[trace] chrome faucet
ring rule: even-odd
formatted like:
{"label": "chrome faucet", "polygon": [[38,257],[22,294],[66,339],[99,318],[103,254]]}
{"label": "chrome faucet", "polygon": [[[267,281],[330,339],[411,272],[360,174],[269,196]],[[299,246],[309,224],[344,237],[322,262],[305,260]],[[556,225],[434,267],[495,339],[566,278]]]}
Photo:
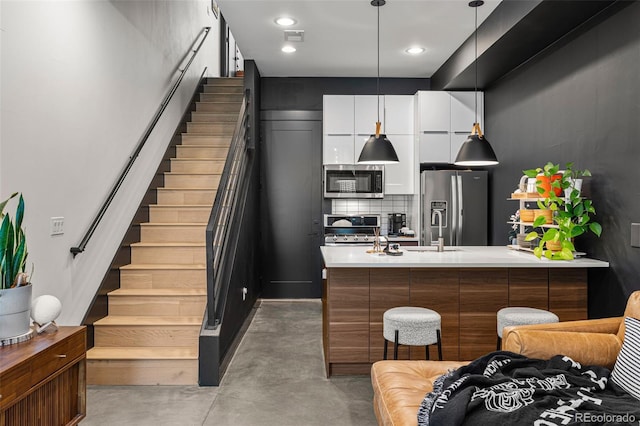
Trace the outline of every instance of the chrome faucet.
{"label": "chrome faucet", "polygon": [[444,251],[444,239],[442,235],[442,210],[432,210],[431,225],[434,226],[436,225],[435,220],[437,214],[438,220],[438,238],[437,242],[432,240],[432,245],[437,245],[438,248],[437,251],[440,252]]}

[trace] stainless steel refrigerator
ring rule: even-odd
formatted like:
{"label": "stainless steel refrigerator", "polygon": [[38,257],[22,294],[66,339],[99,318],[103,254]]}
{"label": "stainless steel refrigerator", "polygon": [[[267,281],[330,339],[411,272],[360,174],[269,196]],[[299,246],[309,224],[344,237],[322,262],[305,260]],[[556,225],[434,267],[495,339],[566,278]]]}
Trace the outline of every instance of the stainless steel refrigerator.
{"label": "stainless steel refrigerator", "polygon": [[488,237],[488,175],[487,171],[426,170],[421,173],[421,195],[420,199],[421,207],[421,245],[429,245],[437,243],[441,226],[445,246],[482,246],[487,245]]}

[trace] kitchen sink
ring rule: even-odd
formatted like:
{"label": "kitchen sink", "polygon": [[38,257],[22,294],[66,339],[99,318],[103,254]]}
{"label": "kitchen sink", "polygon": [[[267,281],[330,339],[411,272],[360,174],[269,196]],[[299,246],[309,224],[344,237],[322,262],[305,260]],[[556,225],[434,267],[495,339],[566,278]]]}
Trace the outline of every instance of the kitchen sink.
{"label": "kitchen sink", "polygon": [[[410,252],[418,252],[422,253],[426,252],[433,253],[438,253],[436,246],[405,246],[401,249]],[[460,251],[459,247],[448,246],[444,246],[444,252],[449,252]]]}

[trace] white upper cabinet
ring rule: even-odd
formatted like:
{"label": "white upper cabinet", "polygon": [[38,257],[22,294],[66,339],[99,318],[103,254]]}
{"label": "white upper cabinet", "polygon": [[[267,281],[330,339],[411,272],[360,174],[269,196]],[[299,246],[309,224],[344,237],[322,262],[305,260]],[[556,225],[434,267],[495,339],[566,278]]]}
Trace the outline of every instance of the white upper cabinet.
{"label": "white upper cabinet", "polygon": [[[475,108],[475,92],[449,92],[451,97],[451,130],[454,132],[466,132],[469,134],[476,119]],[[481,124],[481,128],[484,128],[482,120],[483,116],[483,92],[478,92],[478,120]]]}
{"label": "white upper cabinet", "polygon": [[341,95],[325,95],[323,98],[323,164],[353,164],[354,160],[354,97]]}
{"label": "white upper cabinet", "polygon": [[414,194],[414,180],[416,175],[414,165],[414,139],[413,135],[391,135],[387,135],[393,146],[398,156],[399,162],[394,164],[385,164],[385,194]]}
{"label": "white upper cabinet", "polygon": [[418,94],[418,113],[419,123],[418,130],[421,132],[427,131],[436,132],[449,132],[450,128],[450,112],[451,98],[448,92],[438,91],[420,91]]}
{"label": "white upper cabinet", "polygon": [[323,103],[323,164],[356,164],[365,143],[375,131],[375,124],[378,119],[378,114],[383,125],[381,132],[386,134],[393,145],[399,159],[399,163],[385,166],[385,193],[390,194],[414,194],[416,171],[414,128],[415,124],[415,107],[414,96],[397,95],[381,96],[378,110],[378,97],[374,95],[345,96],[341,95],[325,95]]}
{"label": "white upper cabinet", "polygon": [[401,95],[386,95],[384,98],[384,121],[385,133],[389,135],[412,135],[414,132],[414,97]]}
{"label": "white upper cabinet", "polygon": [[354,151],[354,135],[328,135],[326,133],[323,137],[323,164],[354,164],[354,156],[358,156],[361,150],[361,146],[357,154]]}
{"label": "white upper cabinet", "polygon": [[354,129],[356,136],[369,136],[375,133],[375,126],[379,116],[382,123],[381,133],[385,133],[384,109],[385,101],[385,97],[381,95],[378,102],[378,96],[374,95],[356,95],[354,98],[354,112],[355,114]]}
{"label": "white upper cabinet", "polygon": [[451,138],[449,132],[441,132],[439,133],[420,133],[418,136],[418,146],[420,163],[451,163]]}
{"label": "white upper cabinet", "polygon": [[[460,148],[471,132],[473,124],[476,120],[476,99],[475,92],[449,92],[451,97],[451,147],[450,149],[451,163],[454,163]],[[477,119],[481,125],[481,129],[484,129],[483,116],[484,96],[483,92],[477,92]]]}
{"label": "white upper cabinet", "polygon": [[[453,163],[462,144],[470,133],[476,119],[475,110],[475,92],[460,92],[426,91],[417,94],[418,104],[416,110],[416,129],[418,144],[418,155],[420,163]],[[482,128],[483,118],[483,93],[478,91],[478,119]]]}
{"label": "white upper cabinet", "polygon": [[354,135],[354,97],[341,95],[325,95],[323,98],[323,134],[328,135]]}

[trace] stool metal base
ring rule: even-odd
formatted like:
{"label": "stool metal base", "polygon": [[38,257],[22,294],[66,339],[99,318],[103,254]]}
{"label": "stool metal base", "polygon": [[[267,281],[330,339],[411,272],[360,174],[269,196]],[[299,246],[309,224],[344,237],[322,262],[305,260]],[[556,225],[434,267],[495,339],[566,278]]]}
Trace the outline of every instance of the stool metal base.
{"label": "stool metal base", "polygon": [[[394,360],[398,360],[398,347],[401,345],[398,343],[399,339],[399,331],[395,329],[394,352]],[[441,334],[441,330],[436,330],[437,336],[437,340],[438,356],[440,361],[442,361],[442,355]],[[383,359],[387,361],[388,347],[388,340],[384,339]],[[426,353],[425,358],[426,360],[430,360],[429,347],[431,345],[425,345],[425,349]]]}

